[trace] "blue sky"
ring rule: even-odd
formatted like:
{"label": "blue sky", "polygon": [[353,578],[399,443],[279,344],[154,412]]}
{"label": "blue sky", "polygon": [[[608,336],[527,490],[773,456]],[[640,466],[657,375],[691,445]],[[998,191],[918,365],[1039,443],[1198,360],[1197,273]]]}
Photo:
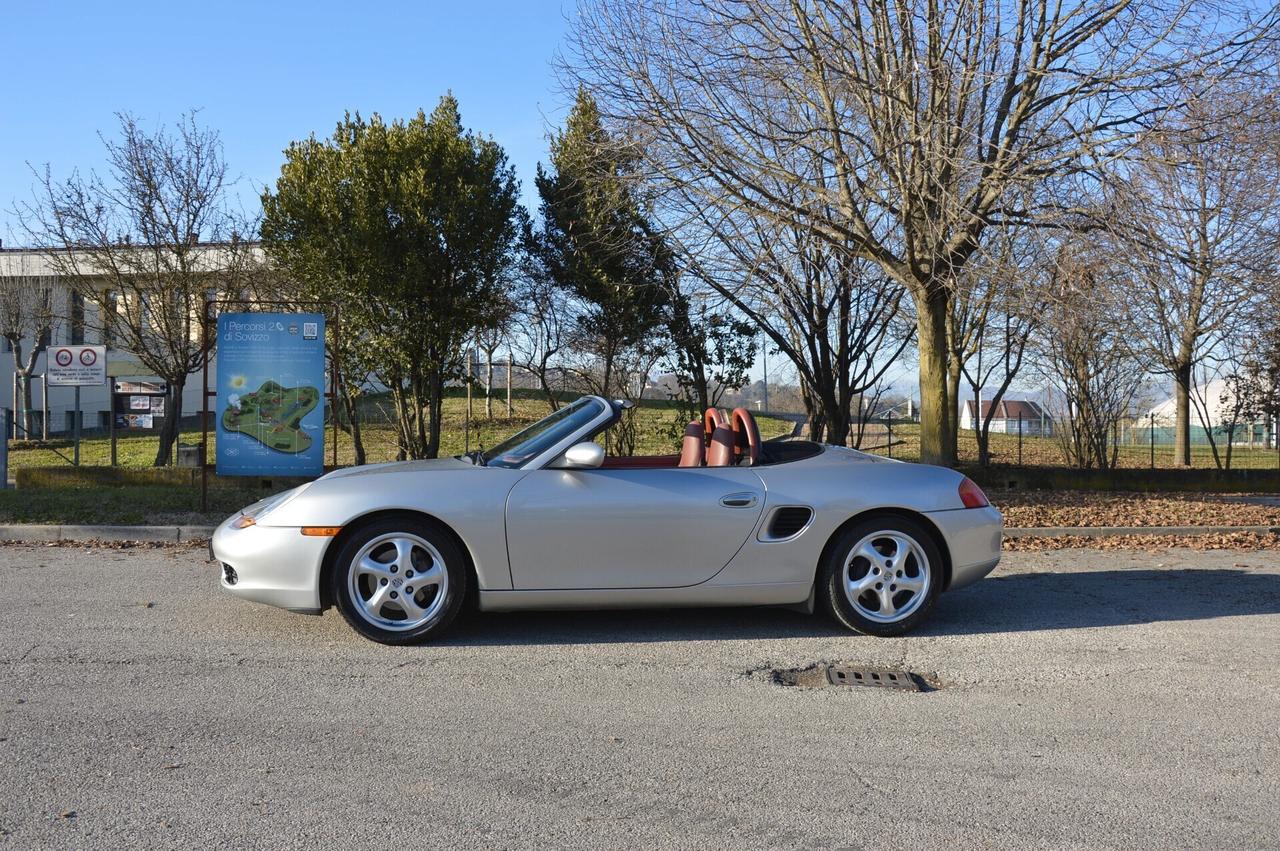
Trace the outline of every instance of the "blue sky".
{"label": "blue sky", "polygon": [[562,120],[566,104],[550,64],[562,42],[573,0],[479,0],[475,2],[230,2],[199,4],[131,0],[127,3],[40,3],[18,0],[6,4],[0,28],[0,83],[4,92],[4,116],[0,124],[0,235],[8,246],[25,242],[11,208],[31,196],[31,166],[51,165],[55,176],[99,166],[103,155],[98,133],[114,134],[116,112],[131,111],[151,127],[173,123],[184,110],[199,109],[199,122],[220,132],[228,164],[245,205],[256,207],[259,188],[276,178],[286,144],[311,134],[327,135],[346,109],[401,118],[432,106],[449,89],[459,98],[465,124],[503,144],[516,168],[529,203],[535,164],[545,158],[547,125]]}

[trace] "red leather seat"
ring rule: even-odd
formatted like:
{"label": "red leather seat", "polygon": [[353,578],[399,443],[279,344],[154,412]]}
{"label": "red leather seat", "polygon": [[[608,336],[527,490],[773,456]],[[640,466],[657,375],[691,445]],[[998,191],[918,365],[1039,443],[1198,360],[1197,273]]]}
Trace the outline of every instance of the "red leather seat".
{"label": "red leather seat", "polygon": [[733,431],[726,427],[717,427],[714,431],[708,448],[707,461],[707,467],[716,467],[731,466],[734,461],[734,446],[735,440]]}
{"label": "red leather seat", "polygon": [[710,441],[716,429],[721,428],[732,430],[731,421],[724,411],[713,407],[709,407],[705,410],[703,419],[704,431],[707,442],[705,453],[708,465],[710,465]]}
{"label": "red leather seat", "polygon": [[682,467],[699,467],[703,465],[705,449],[705,432],[702,423],[694,421],[687,426],[684,435],[681,454],[677,466]]}

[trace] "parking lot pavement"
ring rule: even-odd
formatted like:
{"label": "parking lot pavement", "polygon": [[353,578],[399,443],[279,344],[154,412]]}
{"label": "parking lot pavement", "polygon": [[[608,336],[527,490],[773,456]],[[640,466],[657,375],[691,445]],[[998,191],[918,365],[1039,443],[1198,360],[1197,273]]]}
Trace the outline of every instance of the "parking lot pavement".
{"label": "parking lot pavement", "polygon": [[[149,846],[538,848],[1031,847],[1266,847],[1280,842],[1280,554],[1227,552],[1149,554],[1079,550],[1011,554],[990,580],[943,597],[927,628],[905,639],[881,640],[843,635],[824,620],[780,610],[471,615],[444,645],[392,649],[358,639],[335,612],[312,618],[241,602],[218,591],[214,571],[197,551],[13,546],[0,550],[0,843],[20,848]],[[775,685],[765,672],[823,660],[901,665],[939,680],[937,692],[906,693],[860,687],[801,689]]]}

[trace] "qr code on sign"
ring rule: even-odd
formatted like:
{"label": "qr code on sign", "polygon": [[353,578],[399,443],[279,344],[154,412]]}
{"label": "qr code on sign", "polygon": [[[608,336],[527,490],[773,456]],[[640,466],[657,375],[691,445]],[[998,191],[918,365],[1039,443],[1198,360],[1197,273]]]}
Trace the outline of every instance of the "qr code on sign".
{"label": "qr code on sign", "polygon": [[311,340],[317,339],[318,335],[318,323],[314,322],[303,322],[303,335],[304,339]]}

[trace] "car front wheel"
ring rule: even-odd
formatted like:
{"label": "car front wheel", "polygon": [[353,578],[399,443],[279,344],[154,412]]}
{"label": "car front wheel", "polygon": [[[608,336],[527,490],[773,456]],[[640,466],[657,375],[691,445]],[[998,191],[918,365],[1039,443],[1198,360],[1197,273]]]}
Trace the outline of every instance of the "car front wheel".
{"label": "car front wheel", "polygon": [[468,572],[458,546],[450,536],[433,523],[414,518],[387,518],[362,527],[343,542],[335,558],[333,576],[333,597],[347,622],[359,633],[372,640],[388,644],[409,644],[434,638],[447,629],[461,607],[467,591]]}
{"label": "car front wheel", "polygon": [[823,566],[819,578],[819,590],[826,608],[837,621],[854,631],[881,637],[900,635],[912,629],[926,617],[941,589],[942,557],[934,540],[917,522],[899,517],[881,517],[859,522],[844,532]]}

